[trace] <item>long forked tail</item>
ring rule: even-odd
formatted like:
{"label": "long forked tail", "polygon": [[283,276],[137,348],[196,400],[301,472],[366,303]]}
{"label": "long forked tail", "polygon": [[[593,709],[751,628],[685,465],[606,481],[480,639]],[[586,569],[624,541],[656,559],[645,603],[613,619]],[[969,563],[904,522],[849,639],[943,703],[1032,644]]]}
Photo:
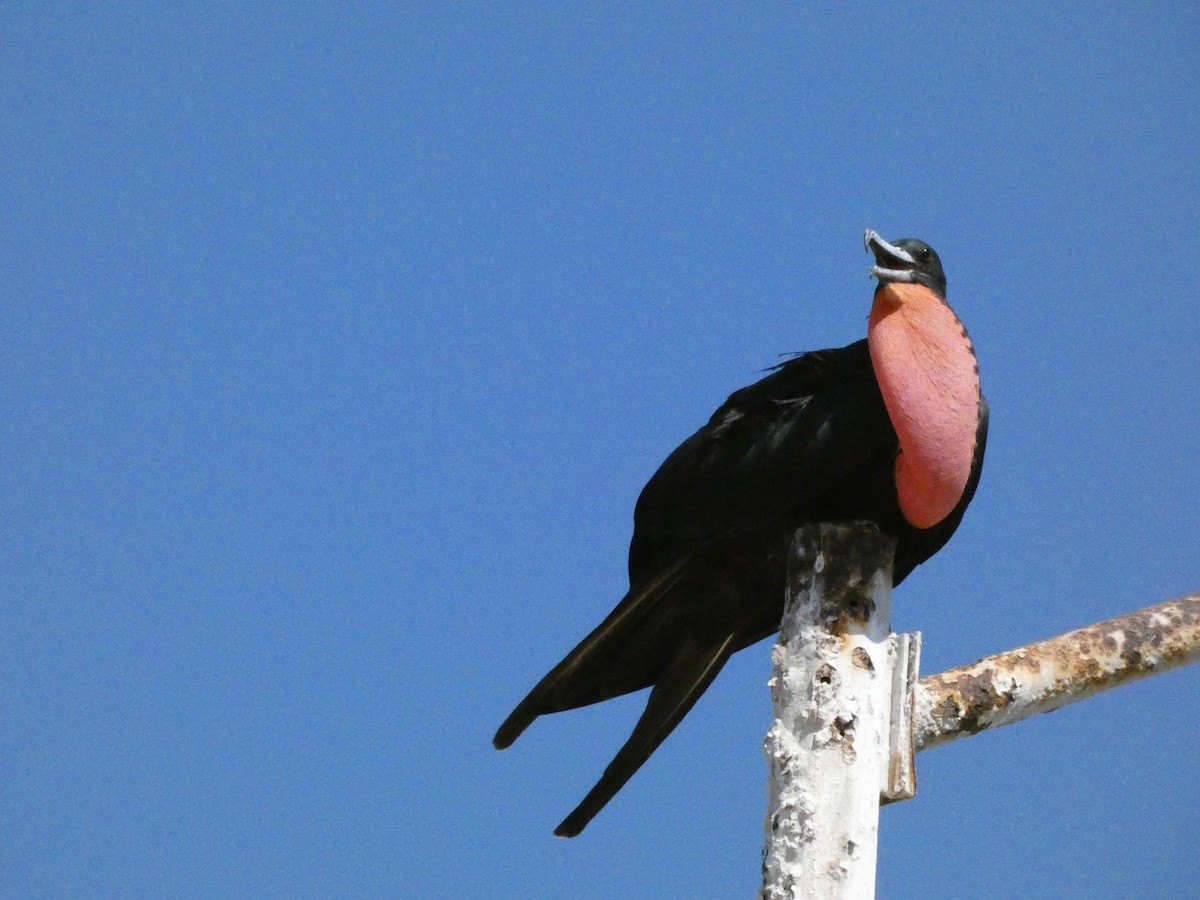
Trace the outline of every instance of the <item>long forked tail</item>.
{"label": "long forked tail", "polygon": [[678,724],[708,687],[732,654],[734,647],[734,635],[730,634],[717,644],[700,646],[689,639],[680,647],[667,671],[651,692],[646,706],[630,737],[608,766],[600,779],[577,807],[554,831],[558,837],[572,837],[577,836],[627,782]]}
{"label": "long forked tail", "polygon": [[656,660],[639,658],[645,655],[630,651],[634,645],[655,639],[671,610],[660,604],[683,575],[685,557],[654,578],[632,589],[602,622],[562,660],[547,673],[501,724],[493,739],[494,748],[502,750],[511,745],[538,716],[595,702],[647,687],[656,680],[650,673]]}

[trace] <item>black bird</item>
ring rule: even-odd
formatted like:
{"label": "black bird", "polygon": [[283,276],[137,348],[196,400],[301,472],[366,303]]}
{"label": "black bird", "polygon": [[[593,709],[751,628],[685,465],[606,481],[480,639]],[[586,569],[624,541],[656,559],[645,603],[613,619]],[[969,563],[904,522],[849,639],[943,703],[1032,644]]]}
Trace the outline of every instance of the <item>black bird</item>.
{"label": "black bird", "polygon": [[778,631],[783,608],[788,546],[794,530],[807,523],[869,521],[896,540],[893,581],[897,584],[944,545],[957,528],[979,481],[988,427],[988,407],[980,391],[978,366],[968,333],[945,301],[946,282],[939,256],[924,242],[909,238],[891,244],[869,229],[864,239],[877,260],[870,273],[878,280],[865,339],[843,348],[804,353],[774,367],[765,378],[732,394],[704,426],[669,455],[644,488],[636,505],[628,564],[630,589],[610,615],[541,680],[501,725],[493,740],[497,749],[507,748],[539,715],[573,709],[653,686],[647,705],[633,732],[591,791],[555,831],[558,836],[577,836],[684,717],[733,653]]}

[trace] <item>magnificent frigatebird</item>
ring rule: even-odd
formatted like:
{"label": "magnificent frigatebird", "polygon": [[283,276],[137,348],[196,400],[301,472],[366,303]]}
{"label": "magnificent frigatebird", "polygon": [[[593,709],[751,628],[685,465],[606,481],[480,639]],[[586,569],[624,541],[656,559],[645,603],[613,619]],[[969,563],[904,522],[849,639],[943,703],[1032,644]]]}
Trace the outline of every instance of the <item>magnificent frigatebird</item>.
{"label": "magnificent frigatebird", "polygon": [[630,589],[610,615],[541,680],[500,726],[493,743],[505,749],[540,715],[580,707],[653,686],[644,711],[629,738],[584,800],[556,829],[557,836],[576,836],[641,766],[692,707],[733,653],[776,632],[783,612],[788,543],[796,528],[807,523],[869,521],[896,540],[893,577],[896,584],[943,546],[957,528],[979,482],[987,435],[989,407],[982,396],[975,352],[963,324],[946,303],[946,279],[938,255],[924,242],[908,238],[891,244],[869,229],[864,241],[877,260],[870,273],[878,280],[865,338],[843,348],[804,353],[775,366],[765,378],[732,394],[703,427],[672,452],[646,485],[637,501],[628,563]]}

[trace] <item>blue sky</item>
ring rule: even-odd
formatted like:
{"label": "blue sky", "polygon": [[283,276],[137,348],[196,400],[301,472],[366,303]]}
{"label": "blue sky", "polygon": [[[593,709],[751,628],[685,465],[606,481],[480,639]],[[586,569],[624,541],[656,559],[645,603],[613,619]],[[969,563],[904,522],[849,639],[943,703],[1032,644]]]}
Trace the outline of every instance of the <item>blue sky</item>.
{"label": "blue sky", "polygon": [[[896,592],[896,630],[923,630],[927,674],[1199,588],[1200,329],[1194,296],[1200,174],[1200,17],[1195,4],[598,4],[102,5],[8,3],[0,15],[2,360],[0,519],[0,893],[16,897],[750,897],[759,878],[769,644],[741,653],[657,755],[577,841],[550,837],[633,726],[640,696],[540,721],[507,753],[494,753],[489,737],[514,702],[621,597],[634,498],[657,464],[728,395],[788,351],[843,345],[863,336],[871,291],[861,230],[927,239],[946,263],[950,299],[974,336],[993,419],[983,484],[958,536]],[[1200,669],[1167,675],[919,757],[919,797],[882,811],[879,881],[883,897],[1185,896],[1200,878]]]}

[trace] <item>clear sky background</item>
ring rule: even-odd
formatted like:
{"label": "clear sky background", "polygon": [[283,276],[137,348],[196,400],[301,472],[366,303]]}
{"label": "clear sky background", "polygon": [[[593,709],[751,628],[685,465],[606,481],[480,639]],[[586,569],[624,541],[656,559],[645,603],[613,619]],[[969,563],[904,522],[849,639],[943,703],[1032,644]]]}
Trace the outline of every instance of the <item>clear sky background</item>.
{"label": "clear sky background", "polygon": [[[541,720],[508,752],[496,754],[489,738],[508,710],[622,596],[634,498],[660,461],[728,395],[786,352],[846,344],[863,336],[872,289],[861,231],[925,238],[943,256],[951,301],[973,334],[993,415],[980,493],[953,542],[897,590],[895,629],[924,631],[927,674],[1200,588],[1200,331],[1196,295],[1200,193],[1200,11],[1194,3],[997,4],[101,4],[11,3],[0,10],[0,361],[0,894],[11,897],[333,897],[634,898],[751,896],[759,880],[769,644],[741,653],[668,742],[579,840],[550,836],[630,731],[642,696]],[[1200,667],[1176,672],[919,757],[920,795],[882,811],[879,889],[883,897],[1188,897],[1200,881]]]}

